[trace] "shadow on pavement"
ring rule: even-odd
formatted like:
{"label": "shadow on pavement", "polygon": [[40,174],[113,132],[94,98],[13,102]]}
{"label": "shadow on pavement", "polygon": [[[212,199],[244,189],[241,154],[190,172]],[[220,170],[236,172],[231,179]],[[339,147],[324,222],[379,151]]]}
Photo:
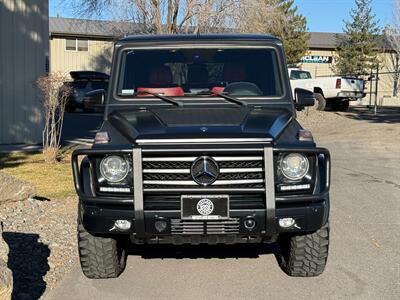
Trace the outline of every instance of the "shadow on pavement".
{"label": "shadow on pavement", "polygon": [[340,113],[342,116],[356,120],[365,121],[372,123],[389,123],[387,124],[396,123],[400,123],[400,107],[386,107],[378,108],[377,114],[375,115],[372,107],[369,111],[369,109],[365,107],[356,107],[351,109],[347,112]]}
{"label": "shadow on pavement", "polygon": [[4,153],[5,154],[0,154],[0,170],[2,169],[18,167],[19,166],[26,163],[27,159],[32,153],[24,152],[20,152],[12,155],[8,154]]}
{"label": "shadow on pavement", "polygon": [[29,234],[13,232],[4,232],[3,237],[10,249],[8,257],[8,268],[12,271],[14,288],[13,288],[12,299],[39,299],[45,291],[46,287],[46,282],[43,280],[45,275],[49,269],[48,258],[50,254],[50,250],[48,246],[39,241],[39,236],[36,234]]}
{"label": "shadow on pavement", "polygon": [[179,246],[169,245],[139,245],[133,246],[128,250],[128,255],[139,255],[145,259],[178,259],[191,258],[189,259],[204,258],[208,259],[215,258],[223,259],[228,258],[258,258],[260,255],[271,254],[277,255],[278,251],[278,246],[275,244],[239,244],[235,245],[183,245]]}

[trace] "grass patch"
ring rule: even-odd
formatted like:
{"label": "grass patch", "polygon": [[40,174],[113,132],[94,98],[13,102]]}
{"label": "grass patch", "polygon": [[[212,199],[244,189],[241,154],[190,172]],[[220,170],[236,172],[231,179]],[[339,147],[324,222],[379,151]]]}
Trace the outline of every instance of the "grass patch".
{"label": "grass patch", "polygon": [[70,159],[72,150],[63,150],[59,162],[52,164],[45,163],[42,153],[20,153],[0,154],[0,170],[5,173],[30,182],[36,187],[37,193],[37,197],[47,198],[51,200],[65,199],[66,197],[76,195],[74,189],[71,165]]}

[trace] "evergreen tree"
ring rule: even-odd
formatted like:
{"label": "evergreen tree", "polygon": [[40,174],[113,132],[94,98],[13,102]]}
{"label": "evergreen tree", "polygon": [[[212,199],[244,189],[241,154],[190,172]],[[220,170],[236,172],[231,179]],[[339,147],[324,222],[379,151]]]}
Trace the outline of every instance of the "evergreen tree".
{"label": "evergreen tree", "polygon": [[351,21],[344,21],[345,25],[343,35],[337,35],[337,55],[335,58],[335,65],[332,69],[339,75],[344,75],[361,76],[369,73],[371,68],[376,66],[378,62],[378,49],[377,36],[381,33],[374,13],[372,15],[371,0],[355,0],[356,7],[350,11]]}
{"label": "evergreen tree", "polygon": [[274,0],[274,3],[282,14],[283,18],[279,24],[273,28],[271,34],[277,36],[282,39],[285,49],[288,64],[298,64],[303,56],[307,53],[308,47],[309,34],[307,31],[307,20],[303,15],[297,12],[298,8],[292,4],[294,4],[294,0]]}

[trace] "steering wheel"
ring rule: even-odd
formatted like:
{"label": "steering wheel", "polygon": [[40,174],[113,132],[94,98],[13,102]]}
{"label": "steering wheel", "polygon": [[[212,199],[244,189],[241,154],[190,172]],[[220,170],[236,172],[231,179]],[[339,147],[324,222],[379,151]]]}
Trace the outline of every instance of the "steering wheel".
{"label": "steering wheel", "polygon": [[264,94],[263,93],[259,87],[255,84],[250,82],[235,82],[229,84],[225,87],[224,92],[230,95],[235,96],[261,96]]}

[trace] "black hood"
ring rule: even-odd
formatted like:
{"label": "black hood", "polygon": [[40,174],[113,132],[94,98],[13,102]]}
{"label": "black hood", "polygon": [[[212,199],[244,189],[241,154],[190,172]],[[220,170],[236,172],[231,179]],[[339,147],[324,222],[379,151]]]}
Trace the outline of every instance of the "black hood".
{"label": "black hood", "polygon": [[223,108],[201,107],[199,108],[172,108],[137,110],[121,110],[113,111],[108,117],[109,122],[123,135],[131,142],[135,142],[136,139],[181,139],[189,138],[193,139],[210,138],[265,138],[276,139],[289,122],[292,116],[292,111],[282,108],[270,108],[266,109],[249,107],[233,107]]}

